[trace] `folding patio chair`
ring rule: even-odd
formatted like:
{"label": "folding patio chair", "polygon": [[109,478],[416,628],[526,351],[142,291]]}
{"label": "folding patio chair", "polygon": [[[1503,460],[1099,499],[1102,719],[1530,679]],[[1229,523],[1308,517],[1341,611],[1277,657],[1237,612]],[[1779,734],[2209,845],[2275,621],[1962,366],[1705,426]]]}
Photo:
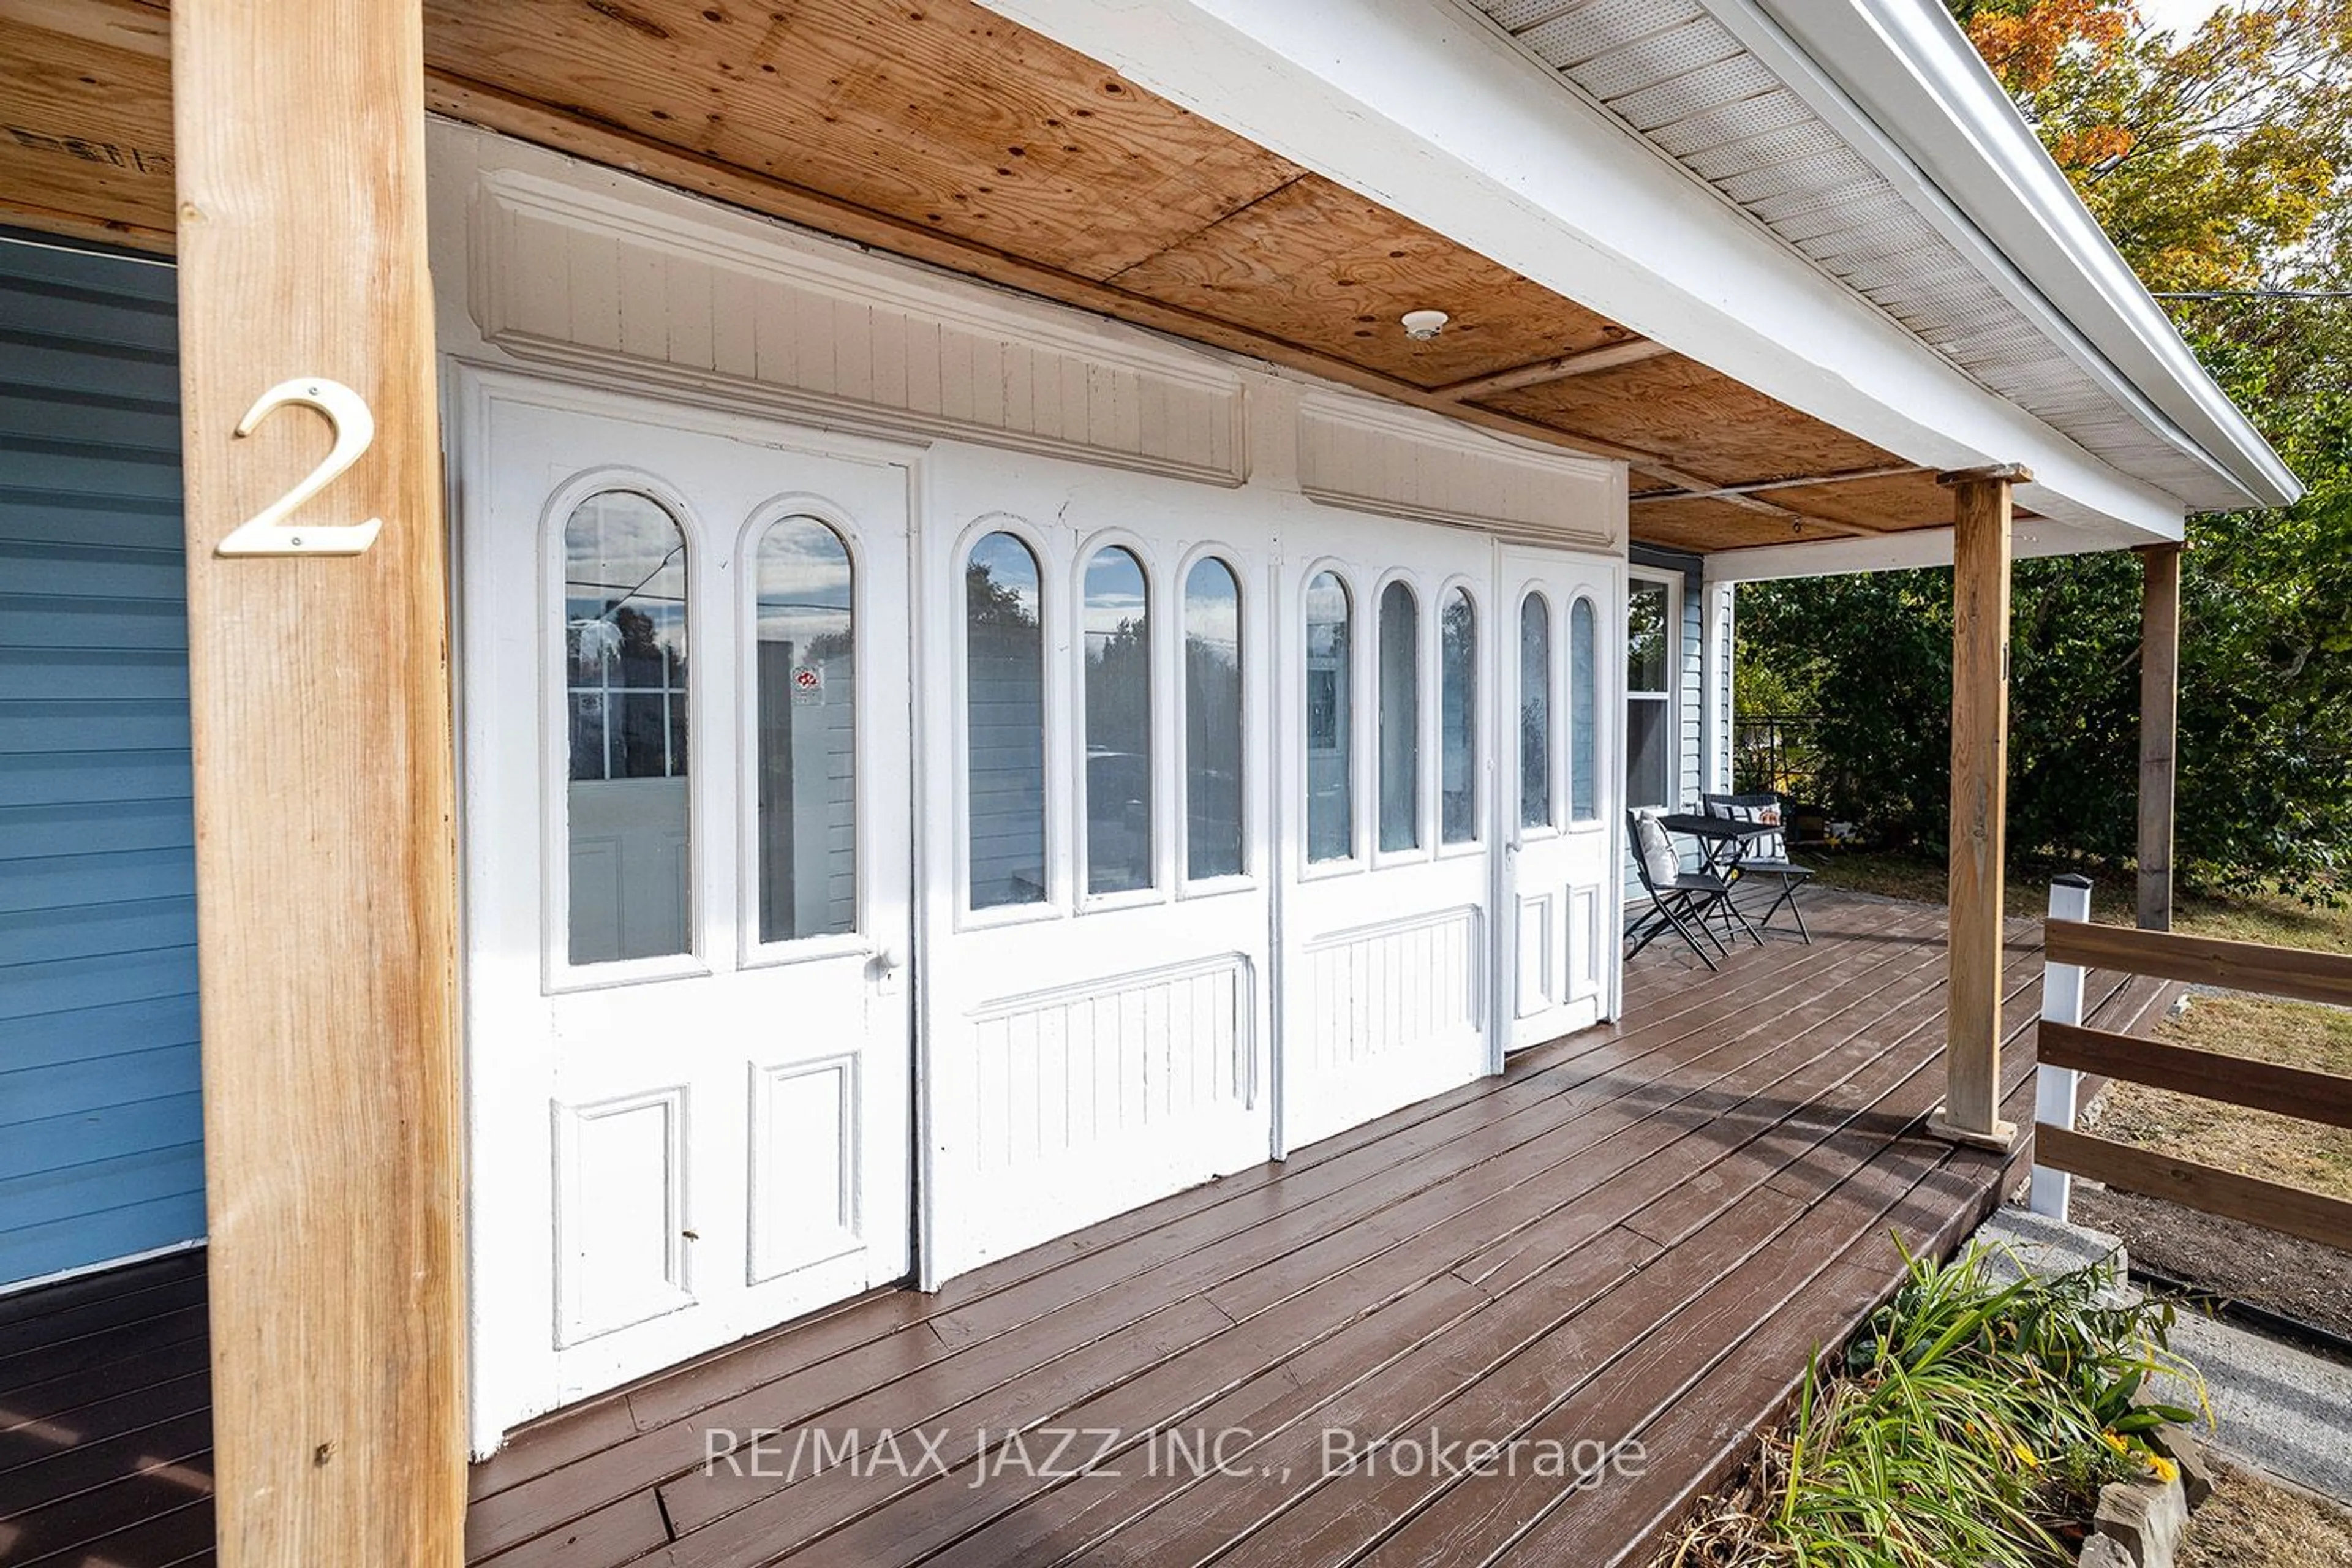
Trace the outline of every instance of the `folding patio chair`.
{"label": "folding patio chair", "polygon": [[[1785,905],[1794,920],[1797,932],[1809,946],[1811,940],[1796,894],[1814,875],[1812,870],[1788,859],[1786,832],[1777,832],[1743,842],[1727,869],[1734,884],[1748,876],[1779,878],[1779,893],[1752,923],[1754,930],[1769,930],[1773,915]],[[1704,808],[1709,813],[1748,823],[1785,823],[1787,816],[1780,797],[1773,792],[1703,795]],[[1725,907],[1732,907],[1727,894]]]}
{"label": "folding patio chair", "polygon": [[1634,809],[1627,814],[1634,862],[1642,886],[1653,901],[1651,910],[1638,918],[1625,935],[1635,941],[1625,955],[1629,962],[1668,928],[1675,931],[1711,972],[1717,967],[1697,940],[1702,935],[1719,955],[1727,956],[1727,951],[1707,927],[1707,913],[1729,895],[1729,883],[1713,874],[1685,871],[1664,827],[1651,816]]}

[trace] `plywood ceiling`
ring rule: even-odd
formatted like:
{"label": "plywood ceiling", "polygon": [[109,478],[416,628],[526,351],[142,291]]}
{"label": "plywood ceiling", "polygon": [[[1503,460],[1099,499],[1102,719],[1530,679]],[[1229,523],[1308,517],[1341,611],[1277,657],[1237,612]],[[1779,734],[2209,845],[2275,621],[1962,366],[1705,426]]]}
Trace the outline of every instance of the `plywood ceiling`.
{"label": "plywood ceiling", "polygon": [[90,36],[70,37],[33,26],[20,15],[65,7],[0,2],[0,221],[85,237],[105,237],[147,250],[168,250],[175,226],[167,25],[158,13],[135,11],[121,21],[103,14],[91,17]]}
{"label": "plywood ceiling", "polygon": [[[1653,353],[1620,326],[1470,250],[1140,89],[1103,67],[967,0],[425,0],[428,94],[438,110],[899,253],[1193,339],[1274,360],[1484,426],[1629,461],[1637,494],[1635,539],[1700,551],[1948,524],[1949,499],[1890,455],[1680,355]],[[0,210],[15,221],[167,248],[173,224],[164,14],[136,0],[0,0],[0,50],[12,63],[0,110]],[[1421,307],[1445,310],[1454,320],[1434,342],[1412,342],[1397,318]]]}

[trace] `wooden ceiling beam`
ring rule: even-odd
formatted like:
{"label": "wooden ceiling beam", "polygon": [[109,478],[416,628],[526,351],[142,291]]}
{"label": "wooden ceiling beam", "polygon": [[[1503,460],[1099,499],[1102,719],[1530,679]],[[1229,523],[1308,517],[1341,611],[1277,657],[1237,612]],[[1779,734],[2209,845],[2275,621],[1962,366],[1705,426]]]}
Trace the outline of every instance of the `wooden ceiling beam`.
{"label": "wooden ceiling beam", "polygon": [[[891,253],[1314,375],[1506,435],[1587,456],[1626,463],[1636,471],[1688,490],[1714,489],[1714,481],[1685,472],[1661,454],[1577,434],[1464,400],[1443,388],[1433,390],[1205,314],[1074,274],[698,153],[551,105],[428,66],[425,92],[432,110],[491,130]],[[1828,534],[1868,535],[1876,530],[1801,513],[1752,498],[1733,495],[1723,502]],[[1670,352],[1646,339],[1590,352],[1627,351],[1612,363],[1625,364]]]}
{"label": "wooden ceiling beam", "polygon": [[1584,375],[1655,358],[1674,352],[1664,344],[1644,338],[1633,337],[1594,348],[1557,355],[1531,363],[1435,387],[1434,395],[1452,400],[1471,401],[1500,393]]}
{"label": "wooden ceiling beam", "polygon": [[1922,475],[1934,471],[1922,465],[1896,465],[1861,469],[1845,470],[1825,475],[1781,479],[1705,489],[1645,492],[1630,498],[1634,502],[1701,500],[1728,500],[1783,489],[1810,488],[1864,480]]}
{"label": "wooden ceiling beam", "polygon": [[168,61],[171,57],[170,21],[167,10],[135,0],[0,0],[0,20],[54,33]]}
{"label": "wooden ceiling beam", "polygon": [[1588,437],[1493,409],[1471,405],[1382,373],[1187,308],[1144,296],[639,134],[567,106],[550,104],[427,65],[427,107],[449,117],[866,246],[1202,343],[1308,374],[1507,435],[1601,459],[1647,466],[1666,460],[1654,452]]}
{"label": "wooden ceiling beam", "polygon": [[[1481,404],[1479,398],[1663,358],[1673,351],[1651,339],[1633,337],[1430,388],[1222,316],[1093,279],[646,136],[596,116],[593,108],[549,102],[428,65],[426,100],[434,110],[712,198],[988,281],[1313,375],[1512,437],[1627,466],[1644,477],[1675,488],[1654,499],[1702,498],[1825,534],[1866,535],[1881,531],[1864,525],[1815,517],[1774,503],[1757,492],[1861,475],[1741,485],[1688,472],[1664,454]],[[0,0],[0,20],[156,58],[169,54],[169,12],[143,0]],[[9,205],[19,218],[47,228],[70,229],[65,216],[31,211],[20,201]],[[118,221],[105,226],[112,237],[169,250],[170,234],[126,234]]]}

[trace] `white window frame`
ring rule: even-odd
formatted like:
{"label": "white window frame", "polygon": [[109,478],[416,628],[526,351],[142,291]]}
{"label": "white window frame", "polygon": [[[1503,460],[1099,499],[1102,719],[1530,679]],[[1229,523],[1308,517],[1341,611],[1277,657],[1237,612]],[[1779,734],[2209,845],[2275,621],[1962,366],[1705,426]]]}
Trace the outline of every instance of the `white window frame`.
{"label": "white window frame", "polygon": [[[1683,589],[1680,576],[1654,568],[1636,566],[1628,569],[1621,623],[1625,630],[1617,656],[1623,670],[1623,696],[1627,710],[1625,718],[1625,805],[1628,809],[1677,811],[1684,805],[1676,798],[1680,763],[1679,702],[1683,616],[1681,600]],[[1640,588],[1651,585],[1662,587],[1665,591],[1668,644],[1663,691],[1636,691],[1631,682],[1631,598]],[[1633,755],[1631,706],[1637,701],[1663,703],[1667,767],[1661,801],[1636,800],[1630,768]]]}

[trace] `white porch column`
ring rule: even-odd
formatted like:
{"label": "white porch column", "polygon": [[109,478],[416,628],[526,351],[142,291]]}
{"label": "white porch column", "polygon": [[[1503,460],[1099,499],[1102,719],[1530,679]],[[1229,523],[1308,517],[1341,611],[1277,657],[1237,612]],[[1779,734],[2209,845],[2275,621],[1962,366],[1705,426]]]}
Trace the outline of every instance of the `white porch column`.
{"label": "white porch column", "polygon": [[2171,544],[2142,548],[2143,574],[2140,745],[2139,749],[2137,914],[2141,929],[2170,931],[2173,913],[2173,853],[2175,830],[2179,664],[2182,546]]}

